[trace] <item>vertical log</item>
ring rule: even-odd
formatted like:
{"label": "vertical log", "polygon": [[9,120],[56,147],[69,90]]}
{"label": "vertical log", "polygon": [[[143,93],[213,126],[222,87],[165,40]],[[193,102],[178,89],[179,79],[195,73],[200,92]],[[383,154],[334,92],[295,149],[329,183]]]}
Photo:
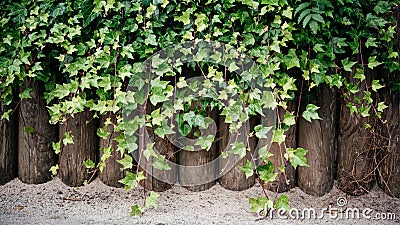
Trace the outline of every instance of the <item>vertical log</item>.
{"label": "vertical log", "polygon": [[[9,117],[9,120],[0,120],[0,171],[1,176],[0,177],[0,185],[3,185],[17,176],[18,154],[18,147],[17,149],[18,141],[18,118],[15,112]],[[11,109],[16,106],[6,107],[0,100],[0,118],[9,108]]]}
{"label": "vertical log", "polygon": [[389,107],[385,110],[382,116],[383,121],[386,121],[386,124],[380,124],[382,138],[381,143],[380,147],[384,147],[379,161],[378,174],[378,182],[380,187],[388,194],[395,197],[400,198],[400,94],[398,91],[394,91],[392,87],[387,87],[389,88],[385,88],[384,101]]}
{"label": "vertical log", "polygon": [[[371,123],[371,118],[365,118],[358,114],[350,114],[350,110],[346,101],[342,99],[340,109],[340,111],[338,145],[338,188],[349,194],[356,195],[366,194],[372,187],[374,183],[373,162],[373,151],[370,149],[371,145],[371,131],[365,128],[365,123]],[[369,84],[371,83],[372,74],[369,72],[365,75],[367,79],[360,84],[360,91],[353,97],[363,98],[365,87],[365,81]],[[352,74],[347,74],[347,79],[351,82],[358,82],[354,79]]]}
{"label": "vertical log", "polygon": [[[140,183],[146,190],[150,190],[160,192],[165,191],[171,188],[176,181],[177,177],[176,169],[166,170],[162,171],[155,168],[152,165],[153,162],[146,159],[142,153],[139,160],[139,170],[144,171],[146,179]],[[150,143],[154,143],[153,147],[159,154],[164,155],[166,160],[173,163],[177,163],[177,158],[176,149],[174,145],[169,141],[167,137],[164,139],[155,134],[156,127],[147,127],[147,132],[150,138],[142,140],[142,133],[138,138],[139,146],[145,146]],[[149,101],[146,108],[147,113],[150,114],[156,107],[152,105]]]}
{"label": "vertical log", "polygon": [[[204,171],[201,171],[201,174],[199,174],[199,170],[195,170],[185,169],[179,171],[179,182],[187,189],[193,191],[201,191],[206,190],[212,187],[217,181],[213,179],[217,170],[217,164],[209,164],[208,166],[204,167]],[[215,141],[209,150],[190,151],[182,149],[178,152],[178,160],[180,165],[187,166],[198,166],[205,165],[215,160],[217,156],[217,145]],[[209,177],[211,181],[207,183],[203,184],[187,186],[183,184],[192,183],[192,181],[196,181],[199,176],[204,178]],[[217,121],[217,110],[207,111],[208,118],[209,117],[215,121]],[[191,103],[193,108],[200,103],[196,101]],[[189,138],[193,138],[192,134],[189,134]]]}
{"label": "vertical log", "polygon": [[[388,107],[382,115],[382,120],[387,122],[384,124],[379,124],[381,130],[380,134],[384,137],[381,141],[380,147],[385,146],[379,160],[378,177],[378,185],[388,194],[400,198],[400,91],[395,91],[392,85],[387,85],[382,91],[383,95],[383,100]],[[400,28],[397,26],[397,33],[395,41],[395,47],[398,51],[400,48]],[[399,79],[400,73],[396,73],[386,77],[389,84],[391,84],[396,78]],[[400,7],[398,6],[393,10],[398,24],[400,23]],[[389,140],[385,140],[386,136]]]}
{"label": "vertical log", "polygon": [[20,104],[19,116],[18,145],[18,175],[22,182],[32,184],[44,183],[51,179],[50,167],[56,164],[56,155],[52,147],[52,142],[56,141],[57,137],[57,127],[49,124],[50,116],[47,110],[45,102],[43,98],[44,86],[40,81],[35,81],[29,77],[24,80],[24,87],[33,89],[30,91],[31,99],[23,99]]}
{"label": "vertical log", "polygon": [[[285,148],[296,148],[296,125],[292,125],[289,130],[285,132],[286,138],[284,144],[278,145],[278,143],[272,143],[270,150],[270,153],[274,154],[269,159],[274,166],[274,172],[279,172],[279,175],[277,176],[276,181],[268,183],[268,189],[275,192],[279,192],[279,193],[288,191],[295,186],[295,170],[293,166],[283,157],[286,152]],[[294,100],[288,102],[287,107],[287,111],[292,112],[296,112],[298,103]],[[282,121],[284,117],[285,112],[286,111],[279,107],[279,119]],[[284,166],[285,169],[283,174],[279,171],[279,167]]]}
{"label": "vertical log", "polygon": [[306,156],[309,167],[298,167],[298,186],[306,193],[315,196],[321,196],[330,191],[333,187],[336,153],[337,131],[336,127],[337,121],[336,111],[337,107],[336,97],[337,95],[335,90],[330,88],[326,84],[322,84],[316,92],[315,99],[310,100],[311,103],[319,107],[318,113],[322,120],[314,120],[311,122],[306,121],[303,117],[299,119],[298,132],[298,146],[308,150],[308,152]]}
{"label": "vertical log", "polygon": [[69,186],[77,187],[82,185],[84,181],[89,179],[91,175],[86,169],[82,162],[90,158],[94,162],[96,162],[97,148],[97,120],[93,118],[94,113],[90,111],[86,110],[76,114],[68,120],[66,124],[60,125],[60,139],[63,140],[65,132],[71,131],[74,143],[61,147],[59,173],[61,181]]}
{"label": "vertical log", "polygon": [[115,132],[113,125],[117,123],[117,119],[115,114],[109,115],[108,114],[100,116],[100,127],[104,127],[107,120],[109,118],[112,124],[108,124],[106,128],[107,132],[111,134],[106,139],[100,138],[99,144],[100,152],[100,160],[103,155],[102,149],[105,148],[111,147],[112,151],[111,156],[105,160],[105,166],[103,170],[99,175],[100,180],[105,184],[109,186],[116,187],[120,187],[124,186],[120,183],[118,181],[124,178],[125,172],[120,170],[124,167],[115,160],[121,160],[121,153],[117,151],[118,146],[118,142],[113,139],[117,138],[121,133],[119,132]]}
{"label": "vertical log", "polygon": [[[255,183],[255,175],[254,175],[246,179],[245,173],[239,168],[246,165],[247,160],[252,161],[251,155],[254,151],[256,147],[257,143],[257,138],[254,136],[249,138],[248,142],[251,152],[247,152],[245,157],[239,160],[237,164],[227,172],[225,173],[224,168],[226,164],[226,160],[220,160],[220,171],[225,174],[218,179],[221,186],[227,189],[237,191],[245,190],[251,188]],[[219,140],[218,145],[220,155],[226,148],[230,138],[229,129],[229,124],[225,123],[225,116],[219,116],[218,137]],[[242,135],[247,135],[253,130],[257,123],[257,117],[251,117],[249,120],[250,125],[250,129],[247,133]]]}

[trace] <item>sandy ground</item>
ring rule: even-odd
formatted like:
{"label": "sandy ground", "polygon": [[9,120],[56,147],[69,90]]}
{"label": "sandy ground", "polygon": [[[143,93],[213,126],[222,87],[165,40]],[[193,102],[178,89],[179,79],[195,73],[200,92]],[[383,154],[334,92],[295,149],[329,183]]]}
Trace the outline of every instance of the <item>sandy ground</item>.
{"label": "sandy ground", "polygon": [[[329,193],[321,197],[313,197],[306,194],[298,188],[293,189],[287,193],[290,199],[292,210],[292,218],[279,218],[278,213],[272,218],[262,219],[257,215],[249,211],[248,197],[256,197],[262,194],[262,190],[258,184],[249,190],[238,192],[226,190],[217,184],[209,190],[201,192],[190,192],[180,186],[159,194],[158,208],[149,209],[142,218],[129,216],[130,206],[143,200],[143,188],[129,192],[122,189],[109,187],[103,184],[99,180],[95,180],[86,186],[78,188],[72,188],[63,184],[57,177],[48,183],[36,185],[27,185],[16,179],[0,187],[0,224],[400,224],[400,199],[390,197],[376,187],[367,195],[360,197],[349,196],[335,188]],[[298,212],[300,217],[302,210],[313,207],[317,215],[324,218],[295,218]],[[353,218],[353,214],[345,209],[355,209],[359,210],[360,219],[347,219],[346,215]],[[339,207],[336,202],[339,197],[346,198],[348,204]],[[394,219],[377,219],[378,216],[382,217],[397,217]],[[276,193],[268,192],[270,196],[276,196]],[[326,207],[325,213],[320,212]]]}

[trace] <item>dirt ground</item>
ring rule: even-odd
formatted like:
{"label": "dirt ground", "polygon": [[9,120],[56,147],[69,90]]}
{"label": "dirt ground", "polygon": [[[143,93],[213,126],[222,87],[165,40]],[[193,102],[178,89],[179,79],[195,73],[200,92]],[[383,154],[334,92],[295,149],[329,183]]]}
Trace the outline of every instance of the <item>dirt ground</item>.
{"label": "dirt ground", "polygon": [[[349,196],[334,187],[331,192],[321,197],[313,197],[306,194],[297,187],[286,193],[290,199],[292,209],[291,214],[281,215],[275,213],[273,218],[263,218],[249,211],[248,197],[262,196],[262,190],[258,184],[251,189],[239,192],[227,190],[217,185],[206,191],[200,192],[191,192],[177,186],[172,189],[162,193],[158,200],[158,207],[150,209],[141,218],[129,216],[131,206],[137,202],[143,202],[143,188],[128,192],[123,189],[109,187],[101,183],[98,179],[83,187],[73,188],[64,185],[58,178],[44,184],[34,185],[23,184],[18,178],[0,187],[0,224],[400,224],[400,199],[390,197],[376,187],[367,195],[359,197]],[[306,210],[311,208],[315,210],[314,216],[322,218],[310,217]],[[267,192],[271,196],[277,196],[277,193]],[[340,202],[338,206],[338,198],[340,198]],[[303,214],[306,218],[301,218]],[[383,217],[387,219],[377,219]]]}

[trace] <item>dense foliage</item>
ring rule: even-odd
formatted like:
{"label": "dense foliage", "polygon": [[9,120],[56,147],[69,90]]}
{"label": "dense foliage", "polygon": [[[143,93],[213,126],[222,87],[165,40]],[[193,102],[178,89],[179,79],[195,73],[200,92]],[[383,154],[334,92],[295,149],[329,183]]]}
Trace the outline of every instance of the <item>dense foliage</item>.
{"label": "dense foliage", "polygon": [[[399,49],[396,45],[396,23],[393,14],[399,3],[395,0],[341,0],[337,1],[319,0],[241,0],[178,1],[172,0],[124,0],[71,0],[65,1],[53,0],[19,1],[3,0],[0,4],[1,39],[0,44],[0,91],[2,104],[9,105],[13,100],[13,91],[19,91],[18,101],[31,97],[29,88],[23,88],[23,80],[29,77],[45,83],[46,89],[45,95],[52,123],[65,123],[71,115],[87,109],[96,112],[97,116],[104,114],[119,114],[119,123],[115,124],[115,130],[122,131],[126,129],[121,113],[124,105],[137,103],[137,97],[128,94],[127,89],[130,79],[140,72],[141,63],[159,50],[182,42],[204,40],[224,43],[235,48],[251,57],[259,66],[261,73],[258,78],[228,75],[238,69],[228,63],[223,66],[210,62],[190,63],[188,67],[201,68],[211,81],[222,79],[233,93],[239,93],[244,103],[235,108],[218,104],[218,99],[224,99],[222,91],[215,99],[207,100],[204,106],[219,106],[227,116],[229,123],[244,122],[250,115],[259,113],[262,107],[286,109],[287,101],[301,101],[301,90],[316,91],[320,85],[326,84],[338,91],[352,112],[364,117],[373,116],[379,117],[387,105],[372,98],[383,85],[391,85],[395,89],[400,87],[399,66]],[[307,120],[319,119],[317,106],[309,103],[304,111],[286,111],[284,118],[279,118],[273,130],[273,141],[282,144],[285,138],[284,132],[302,116]],[[151,82],[153,89],[144,98],[154,104],[165,102],[173,95],[179,79],[174,82]],[[87,160],[86,165],[102,170],[106,158],[115,150],[126,155],[121,162],[130,173],[133,163],[130,153],[134,150],[123,135],[118,138],[119,146],[117,150],[101,149],[107,153],[97,165]],[[191,129],[204,123],[204,113],[186,108],[181,116],[180,133],[189,134]],[[271,208],[288,208],[288,199],[283,195],[274,200],[263,197],[250,200],[252,211],[257,212]],[[150,114],[140,123],[164,128],[155,133],[164,139],[165,131],[172,132],[162,121],[169,116],[168,110],[157,110]],[[305,161],[306,149],[288,149],[287,157],[295,167],[307,165]],[[262,157],[267,163],[255,172],[266,181],[272,181],[276,176],[269,167],[267,150]],[[260,93],[243,85],[253,78],[262,80],[264,86],[274,91]],[[129,188],[135,188],[144,175],[139,172],[129,174],[121,181]],[[155,205],[156,193],[152,192],[145,206],[133,206],[132,214],[140,214],[146,207]],[[164,76],[178,76],[181,83],[180,68],[163,67],[158,71]],[[383,76],[366,79],[367,71],[378,70],[391,75],[392,80],[383,80]],[[60,152],[64,144],[71,143],[73,134],[67,133],[64,140],[54,144],[55,151]],[[160,168],[169,169],[161,162],[165,159],[150,149],[148,153],[158,159]],[[260,138],[265,137],[266,127],[258,126],[255,134]],[[251,176],[255,168],[251,161],[242,169]],[[244,156],[246,149],[245,145],[235,148],[235,153]],[[206,149],[214,140],[206,137],[202,144]],[[110,134],[103,128],[98,131],[100,137],[105,138]],[[6,120],[13,110],[11,109],[1,117]],[[185,99],[182,106],[193,100]]]}

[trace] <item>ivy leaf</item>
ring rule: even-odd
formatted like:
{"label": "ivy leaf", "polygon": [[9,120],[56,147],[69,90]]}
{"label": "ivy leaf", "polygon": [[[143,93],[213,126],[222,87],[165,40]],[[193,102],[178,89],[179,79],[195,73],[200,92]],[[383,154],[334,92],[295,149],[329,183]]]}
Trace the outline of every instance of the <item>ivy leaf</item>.
{"label": "ivy leaf", "polygon": [[33,89],[29,88],[25,88],[27,89],[23,89],[25,90],[21,93],[19,95],[20,100],[26,99],[30,99],[31,98],[30,91]]}
{"label": "ivy leaf", "polygon": [[88,169],[93,169],[95,167],[95,163],[90,159],[86,159],[88,160],[83,161],[83,165]]}
{"label": "ivy leaf", "polygon": [[303,118],[310,122],[311,122],[312,119],[321,119],[318,114],[317,111],[320,107],[318,107],[313,104],[309,104],[306,106],[306,110],[302,113]]}
{"label": "ivy leaf", "polygon": [[258,125],[254,127],[254,131],[257,133],[255,133],[256,137],[261,139],[262,138],[267,138],[267,133],[273,128],[271,127],[263,127],[262,125]]}
{"label": "ivy leaf", "polygon": [[125,154],[124,158],[120,160],[115,160],[123,166],[122,170],[123,169],[128,169],[132,168],[132,162],[133,160],[131,156],[126,154]]}
{"label": "ivy leaf", "polygon": [[345,59],[344,59],[341,61],[343,66],[344,70],[349,72],[353,71],[350,69],[357,63],[355,62],[349,61],[349,59],[347,58]]}
{"label": "ivy leaf", "polygon": [[[139,182],[136,176],[137,175],[131,172],[127,171],[126,170],[126,174],[124,178],[118,181],[120,183],[124,185],[126,190],[130,190],[138,186],[138,182]],[[143,172],[141,172],[142,174],[143,177]]]}
{"label": "ivy leaf", "polygon": [[52,167],[48,170],[52,173],[53,176],[57,175],[59,167],[59,166],[57,163],[55,166],[50,166]]}
{"label": "ivy leaf", "polygon": [[382,64],[382,63],[376,60],[376,56],[371,56],[370,58],[369,56],[368,63],[368,68],[373,69],[373,68],[378,66]]}
{"label": "ivy leaf", "polygon": [[300,68],[300,61],[296,54],[296,50],[294,49],[290,49],[287,55],[286,55],[282,58],[282,62],[286,65],[288,70],[294,67],[296,67]]}
{"label": "ivy leaf", "polygon": [[230,152],[233,154],[239,155],[241,159],[246,155],[246,148],[243,142],[236,142],[232,144],[231,143],[232,148]]}
{"label": "ivy leaf", "polygon": [[378,105],[377,109],[379,112],[383,112],[384,109],[388,108],[387,104],[386,106],[384,102],[379,102]]}
{"label": "ivy leaf", "polygon": [[59,142],[52,142],[52,147],[55,152],[55,154],[59,154],[60,153],[61,145],[61,141],[57,141]]}
{"label": "ivy leaf", "polygon": [[272,162],[268,161],[267,164],[263,165],[257,167],[257,170],[261,180],[265,182],[266,183],[270,182],[275,181],[276,178],[278,174],[274,172],[274,164],[273,166]]}
{"label": "ivy leaf", "polygon": [[212,145],[214,140],[214,136],[213,135],[209,135],[206,137],[199,137],[196,141],[195,145],[198,145],[202,148],[200,149],[205,149],[207,152],[211,147]]}
{"label": "ivy leaf", "polygon": [[192,12],[188,10],[189,11],[184,11],[182,15],[179,17],[174,19],[177,21],[183,22],[184,25],[186,25],[190,24],[190,15]]}
{"label": "ivy leaf", "polygon": [[273,207],[273,202],[266,197],[259,197],[257,198],[249,198],[250,209],[248,209],[252,212],[256,213],[265,212],[269,209]]}
{"label": "ivy leaf", "polygon": [[260,158],[265,161],[267,161],[268,158],[273,156],[273,154],[269,152],[269,150],[267,146],[263,146],[263,147],[259,149],[258,153]]}
{"label": "ivy leaf", "polygon": [[157,155],[155,158],[155,159],[152,165],[155,169],[162,170],[162,171],[165,170],[171,170],[171,168],[165,160],[165,156],[163,155]]}
{"label": "ivy leaf", "polygon": [[1,120],[5,119],[8,120],[9,120],[10,113],[12,112],[12,109],[10,109],[5,112],[3,114],[0,119]]}
{"label": "ivy leaf", "polygon": [[275,109],[275,108],[277,104],[275,100],[274,94],[272,92],[268,91],[264,91],[262,95],[261,102],[264,106],[264,107],[268,108]]}
{"label": "ivy leaf", "polygon": [[144,213],[145,207],[141,206],[140,206],[136,204],[136,205],[131,206],[131,210],[130,215],[131,217],[136,216],[142,216],[143,211]]}
{"label": "ivy leaf", "polygon": [[277,198],[274,200],[274,204],[273,205],[275,209],[280,210],[284,210],[285,212],[289,212],[290,208],[289,202],[289,198],[285,195],[283,194],[281,195]]}
{"label": "ivy leaf", "polygon": [[376,92],[377,90],[382,88],[385,86],[382,86],[379,82],[379,80],[373,80],[372,83],[372,90]]}
{"label": "ivy leaf", "polygon": [[146,198],[146,202],[145,207],[147,208],[152,207],[157,208],[157,199],[160,195],[153,191],[151,191],[149,196]]}
{"label": "ivy leaf", "polygon": [[292,148],[288,148],[287,147],[286,152],[284,155],[285,158],[290,161],[291,164],[296,170],[297,166],[308,166],[306,158],[307,150],[299,147],[299,148],[294,149]]}
{"label": "ivy leaf", "polygon": [[251,177],[254,173],[254,164],[248,160],[247,159],[246,165],[239,168],[245,173],[246,177],[247,178]]}
{"label": "ivy leaf", "polygon": [[291,114],[291,113],[286,112],[284,116],[284,118],[283,123],[289,126],[295,125],[296,123],[296,116]]}
{"label": "ivy leaf", "polygon": [[65,146],[69,144],[74,144],[73,138],[71,134],[71,131],[67,132],[64,133],[63,145]]}
{"label": "ivy leaf", "polygon": [[31,126],[27,126],[24,128],[24,132],[29,136],[30,134],[34,132],[34,128]]}
{"label": "ivy leaf", "polygon": [[286,136],[284,133],[284,130],[282,129],[276,129],[275,131],[274,129],[272,142],[274,142],[278,143],[279,146],[283,141],[284,143]]}

